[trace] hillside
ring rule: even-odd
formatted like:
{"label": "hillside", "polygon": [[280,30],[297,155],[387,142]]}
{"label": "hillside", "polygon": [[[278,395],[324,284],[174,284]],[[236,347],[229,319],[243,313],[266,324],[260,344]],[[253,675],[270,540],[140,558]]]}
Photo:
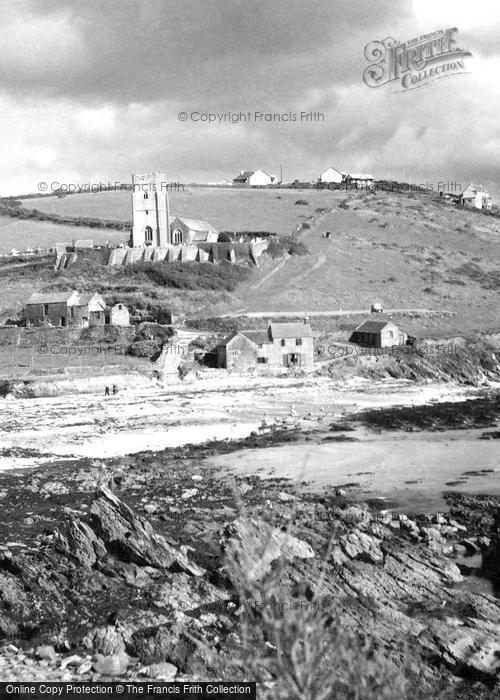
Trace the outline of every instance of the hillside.
{"label": "hillside", "polygon": [[[429,309],[454,312],[452,317],[420,320],[418,325],[429,333],[456,333],[499,328],[498,306],[500,287],[500,219],[474,211],[461,210],[425,195],[409,195],[378,192],[372,194],[348,194],[330,210],[317,215],[310,229],[300,233],[299,238],[311,252],[307,257],[293,256],[284,260],[263,262],[255,278],[239,287],[236,293],[240,302],[232,311],[242,314],[250,312],[305,311],[329,311],[369,309],[372,301],[380,301],[385,308]],[[321,236],[326,230],[332,233],[330,241]],[[304,199],[309,200],[309,193],[303,193]]]}
{"label": "hillside", "polygon": [[[373,301],[380,301],[386,309],[431,309],[442,313],[435,316],[422,315],[410,322],[408,329],[419,335],[446,335],[500,330],[498,316],[500,219],[479,212],[459,209],[423,194],[329,192],[325,191],[225,190],[199,188],[183,193],[172,193],[172,204],[177,200],[191,215],[209,219],[221,230],[265,230],[288,234],[302,226],[296,237],[307,247],[309,254],[279,257],[261,256],[259,268],[237,277],[242,280],[239,285],[216,286],[205,292],[198,283],[174,283],[163,273],[83,266],[56,273],[49,267],[3,265],[0,269],[3,293],[0,312],[4,318],[21,310],[25,298],[35,289],[96,288],[111,299],[118,298],[144,309],[167,307],[198,318],[230,314],[297,312],[332,312],[368,309]],[[77,195],[61,199],[28,200],[26,206],[51,208],[67,215],[105,216],[112,219],[127,215],[127,193],[102,193],[97,195]],[[314,326],[341,329],[342,321],[317,319]],[[74,237],[96,236],[96,230],[83,231],[80,227],[66,227]],[[48,227],[44,222],[14,221],[20,235],[23,226]],[[104,231],[107,239],[121,232]],[[332,234],[329,240],[322,236],[327,230]],[[28,243],[28,236],[23,232],[23,241]]]}

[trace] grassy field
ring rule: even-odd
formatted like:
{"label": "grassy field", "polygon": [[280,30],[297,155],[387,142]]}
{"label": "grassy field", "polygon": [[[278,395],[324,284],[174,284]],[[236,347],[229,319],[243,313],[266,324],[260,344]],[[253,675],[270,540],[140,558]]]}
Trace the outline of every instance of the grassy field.
{"label": "grassy field", "polygon": [[[339,198],[339,193],[311,190],[265,190],[196,187],[177,192],[169,193],[170,210],[173,216],[182,216],[207,220],[220,231],[268,231],[281,234],[291,233],[298,222],[312,215],[317,207],[330,206],[331,201]],[[52,197],[30,199],[22,201],[25,207],[62,215],[94,217],[125,221],[131,220],[131,196],[129,192],[103,192],[73,195],[62,198]],[[294,205],[297,200],[304,200],[309,203],[305,205]]]}
{"label": "grassy field", "polygon": [[96,243],[104,244],[107,240],[114,245],[118,245],[127,238],[122,232],[109,230],[102,230],[83,227],[75,227],[46,222],[30,220],[21,220],[5,216],[0,216],[0,253],[10,253],[11,249],[22,250],[30,246],[34,248],[39,245],[42,249],[52,248],[57,242],[69,242],[76,239],[93,239]]}

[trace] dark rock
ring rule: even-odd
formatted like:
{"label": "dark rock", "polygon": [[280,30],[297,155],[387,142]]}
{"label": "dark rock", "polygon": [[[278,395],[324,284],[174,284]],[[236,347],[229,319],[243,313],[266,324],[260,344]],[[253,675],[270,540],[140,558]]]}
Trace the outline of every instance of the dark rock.
{"label": "dark rock", "polygon": [[85,647],[105,656],[109,656],[125,652],[125,645],[122,634],[112,625],[94,628],[90,633],[86,635],[82,642]]}
{"label": "dark rock", "polygon": [[182,622],[173,622],[169,624],[140,630],[133,635],[130,647],[133,654],[146,664],[155,664],[167,661],[183,669],[187,668],[188,661],[196,649],[196,645],[187,632],[186,624]]}
{"label": "dark rock", "polygon": [[69,524],[64,535],[58,529],[54,533],[54,543],[57,549],[74,558],[80,564],[85,567],[90,568],[95,564],[97,560],[106,556],[106,548],[102,540],[97,537],[93,529],[86,523],[80,520],[76,520]]}
{"label": "dark rock", "polygon": [[186,571],[196,576],[203,575],[204,570],[188,560],[188,557],[167,543],[165,539],[156,533],[148,522],[136,516],[130,508],[116,497],[107,487],[100,487],[100,497],[92,503],[91,510],[92,526],[97,535],[103,540],[107,549],[124,561],[132,562],[140,566],[151,566],[161,568],[169,568]]}
{"label": "dark rock", "polygon": [[476,553],[480,552],[481,549],[476,540],[472,538],[462,539],[461,544],[466,547],[468,551],[472,553]]}

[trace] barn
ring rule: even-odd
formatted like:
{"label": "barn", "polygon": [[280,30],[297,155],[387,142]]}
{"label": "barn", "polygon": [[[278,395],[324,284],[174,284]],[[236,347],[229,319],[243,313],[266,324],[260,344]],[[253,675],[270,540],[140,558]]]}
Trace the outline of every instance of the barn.
{"label": "barn", "polygon": [[82,294],[73,289],[67,292],[55,293],[34,293],[26,303],[26,324],[27,328],[47,325],[61,327],[77,326],[85,327],[105,324],[105,313],[106,305],[104,300],[98,293]]}
{"label": "barn", "polygon": [[350,342],[367,347],[388,347],[405,345],[407,341],[407,334],[400,331],[398,327],[393,323],[389,321],[373,321],[365,321],[356,328],[349,339]]}

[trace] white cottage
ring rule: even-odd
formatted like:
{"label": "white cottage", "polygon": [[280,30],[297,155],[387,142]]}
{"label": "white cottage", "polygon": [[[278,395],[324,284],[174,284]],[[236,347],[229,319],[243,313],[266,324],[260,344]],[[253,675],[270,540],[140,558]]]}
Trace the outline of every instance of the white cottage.
{"label": "white cottage", "polygon": [[276,176],[270,174],[265,171],[260,169],[253,171],[241,171],[239,175],[233,180],[233,185],[248,186],[266,186],[276,184],[277,180]]}
{"label": "white cottage", "polygon": [[321,174],[320,178],[320,182],[329,184],[330,183],[335,183],[340,184],[343,180],[343,174],[331,166],[325,172]]}

